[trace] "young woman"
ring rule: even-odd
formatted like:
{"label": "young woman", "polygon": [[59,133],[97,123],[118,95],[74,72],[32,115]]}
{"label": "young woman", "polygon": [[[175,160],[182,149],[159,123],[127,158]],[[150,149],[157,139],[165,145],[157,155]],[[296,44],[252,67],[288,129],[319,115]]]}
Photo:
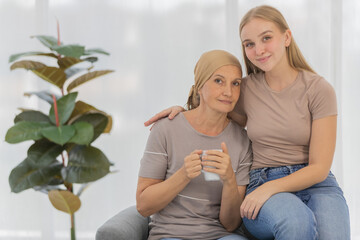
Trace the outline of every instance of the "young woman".
{"label": "young woman", "polygon": [[[245,130],[241,127],[227,118],[227,114],[232,111],[240,95],[240,86],[242,75],[240,63],[233,55],[221,50],[213,50],[202,55],[195,67],[195,83],[191,89],[187,104],[189,111],[180,114],[171,121],[164,119],[155,124],[150,134],[140,167],[136,198],[138,212],[144,216],[151,216],[149,239],[217,239],[226,240],[237,239],[244,240],[248,238],[230,233],[239,227],[241,220],[239,209],[245,194],[246,186],[249,181],[249,174],[252,157],[251,145]],[[206,173],[218,174],[219,179],[214,181],[206,181]],[[203,154],[206,149],[206,155]]]}
{"label": "young woman", "polygon": [[[268,6],[260,6],[252,9],[242,18],[240,25],[240,36],[243,47],[243,55],[248,76],[242,80],[240,99],[231,115],[233,119],[246,126],[252,145],[254,157],[245,198],[241,205],[240,211],[246,227],[252,235],[259,239],[273,239],[282,240],[286,239],[299,240],[321,239],[326,240],[350,239],[350,228],[348,208],[342,192],[334,176],[330,171],[336,142],[337,108],[335,92],[330,84],[312,70],[302,55],[282,14],[275,8]],[[170,114],[169,119],[183,109],[174,106],[154,116],[146,125],[160,117]]]}

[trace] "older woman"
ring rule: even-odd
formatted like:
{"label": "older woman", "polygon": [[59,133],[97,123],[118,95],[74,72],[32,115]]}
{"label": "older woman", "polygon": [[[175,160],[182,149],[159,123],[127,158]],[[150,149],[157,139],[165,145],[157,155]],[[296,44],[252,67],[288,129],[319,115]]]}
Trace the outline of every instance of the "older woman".
{"label": "older woman", "polygon": [[[155,124],[150,134],[140,167],[137,192],[137,210],[144,216],[151,216],[149,239],[247,239],[231,232],[240,226],[241,219],[239,209],[241,203],[244,198],[252,157],[251,145],[245,130],[227,118],[227,114],[232,111],[240,95],[240,86],[242,74],[240,62],[232,55],[222,50],[213,50],[203,54],[197,63],[195,69],[195,83],[191,89],[187,105],[189,111],[180,114],[171,121],[167,119],[162,119]],[[208,181],[206,177],[208,173],[217,175],[219,180]]]}

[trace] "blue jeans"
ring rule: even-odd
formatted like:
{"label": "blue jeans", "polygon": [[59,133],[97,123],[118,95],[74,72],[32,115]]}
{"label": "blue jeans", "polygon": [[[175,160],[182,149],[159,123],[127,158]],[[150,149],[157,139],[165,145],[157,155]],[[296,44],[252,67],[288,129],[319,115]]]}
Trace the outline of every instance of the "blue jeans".
{"label": "blue jeans", "polygon": [[[298,192],[290,193],[288,192],[275,194],[264,203],[255,220],[243,219],[245,227],[255,237],[259,239],[294,240],[310,240],[314,239],[325,240],[346,240],[350,239],[350,224],[348,207],[341,189],[338,184],[334,175],[330,172],[328,176],[324,181]],[[273,180],[284,177],[306,166],[306,164],[294,165],[281,167],[257,169],[250,171],[250,182],[247,188],[246,194],[248,194],[264,183]]]}
{"label": "blue jeans", "polygon": [[[234,234],[232,234],[218,239],[219,240],[247,240],[249,239],[240,235]],[[163,238],[160,240],[180,240],[182,239],[176,238]]]}

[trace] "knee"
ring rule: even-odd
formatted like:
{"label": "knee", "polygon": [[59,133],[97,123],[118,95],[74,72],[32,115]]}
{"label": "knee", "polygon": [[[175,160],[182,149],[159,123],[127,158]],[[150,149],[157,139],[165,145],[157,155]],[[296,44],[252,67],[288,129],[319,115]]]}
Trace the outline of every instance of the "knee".
{"label": "knee", "polygon": [[306,212],[305,210],[299,211],[289,212],[285,218],[275,224],[274,228],[275,232],[275,238],[278,239],[318,239],[317,226],[315,216],[311,210],[307,208]]}

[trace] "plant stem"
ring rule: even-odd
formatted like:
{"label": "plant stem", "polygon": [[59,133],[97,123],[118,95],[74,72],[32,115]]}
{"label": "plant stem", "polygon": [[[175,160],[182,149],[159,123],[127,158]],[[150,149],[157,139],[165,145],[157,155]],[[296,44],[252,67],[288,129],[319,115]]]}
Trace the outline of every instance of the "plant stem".
{"label": "plant stem", "polygon": [[[75,227],[75,216],[73,212],[71,215],[71,240],[76,240]],[[72,184],[69,190],[68,188],[68,191],[73,192]]]}
{"label": "plant stem", "polygon": [[75,213],[71,214],[71,240],[76,240],[75,229],[75,218],[74,214]]}
{"label": "plant stem", "polygon": [[57,45],[60,46],[61,45],[60,36],[60,31],[59,22],[57,18]]}
{"label": "plant stem", "polygon": [[54,104],[54,111],[56,122],[56,126],[59,127],[59,119],[57,105],[56,98],[54,94],[52,96]]}

